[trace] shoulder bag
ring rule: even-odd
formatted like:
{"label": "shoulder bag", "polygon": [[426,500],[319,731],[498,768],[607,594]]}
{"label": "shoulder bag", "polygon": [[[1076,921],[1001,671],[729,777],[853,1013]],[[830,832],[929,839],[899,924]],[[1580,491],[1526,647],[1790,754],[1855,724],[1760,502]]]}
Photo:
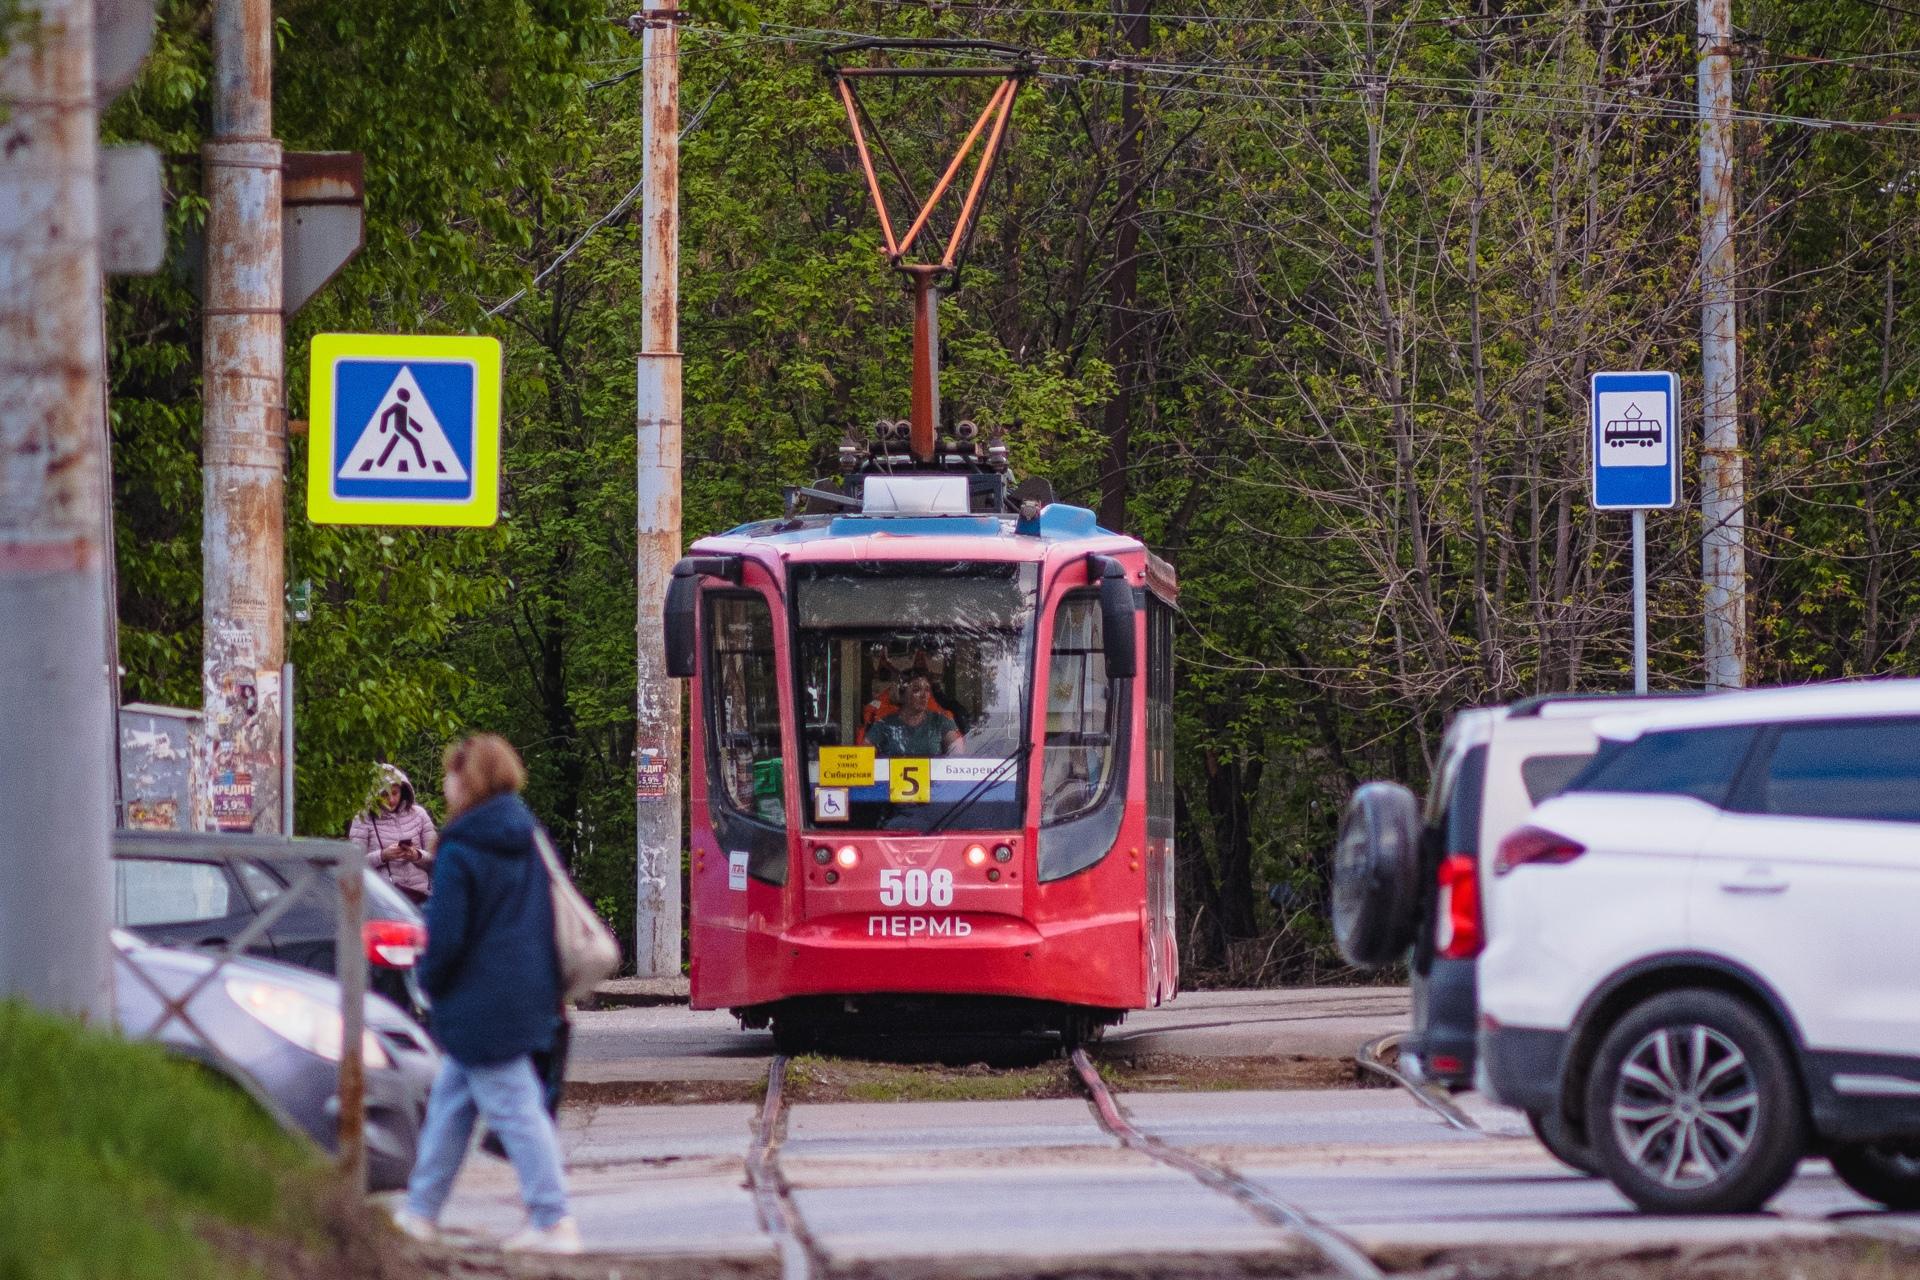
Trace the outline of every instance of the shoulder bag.
{"label": "shoulder bag", "polygon": [[585,997],[619,968],[620,950],[614,935],[571,882],[546,832],[536,826],[534,839],[550,879],[555,941],[563,1000],[573,1002]]}

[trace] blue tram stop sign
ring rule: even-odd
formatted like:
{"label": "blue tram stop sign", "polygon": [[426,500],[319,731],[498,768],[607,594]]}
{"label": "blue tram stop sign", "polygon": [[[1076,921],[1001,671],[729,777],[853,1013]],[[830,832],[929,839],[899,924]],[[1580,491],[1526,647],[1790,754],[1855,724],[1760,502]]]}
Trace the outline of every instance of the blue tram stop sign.
{"label": "blue tram stop sign", "polygon": [[1677,377],[1669,372],[1597,372],[1591,377],[1590,420],[1593,507],[1597,510],[1625,510],[1675,507],[1679,497],[1679,402]]}

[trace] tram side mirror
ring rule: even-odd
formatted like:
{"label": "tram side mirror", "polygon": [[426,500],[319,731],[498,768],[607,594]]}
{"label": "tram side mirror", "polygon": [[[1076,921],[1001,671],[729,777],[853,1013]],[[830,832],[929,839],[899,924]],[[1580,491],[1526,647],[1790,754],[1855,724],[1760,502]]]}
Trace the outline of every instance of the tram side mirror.
{"label": "tram side mirror", "polygon": [[1090,576],[1098,577],[1104,654],[1108,679],[1133,678],[1136,674],[1135,603],[1134,594],[1121,564],[1112,557],[1093,555],[1088,557]]}
{"label": "tram side mirror", "polygon": [[740,559],[734,556],[695,556],[682,559],[675,565],[666,596],[664,618],[667,673],[672,678],[688,678],[697,673],[696,615],[699,578],[703,575],[719,577],[736,584],[741,581],[742,567]]}

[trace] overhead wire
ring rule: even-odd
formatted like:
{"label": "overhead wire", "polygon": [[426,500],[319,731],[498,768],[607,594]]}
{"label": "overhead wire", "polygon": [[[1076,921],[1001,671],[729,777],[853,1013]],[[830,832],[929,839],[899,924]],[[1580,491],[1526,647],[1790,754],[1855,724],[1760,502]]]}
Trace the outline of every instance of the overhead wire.
{"label": "overhead wire", "polygon": [[[1698,119],[1698,105],[1686,99],[1657,97],[1636,93],[1595,100],[1504,89],[1498,84],[1463,78],[1424,79],[1408,76],[1363,77],[1348,72],[1356,92],[1401,90],[1491,93],[1503,100],[1500,110],[1527,115],[1585,117],[1608,116],[1628,111],[1643,117],[1680,121]],[[1121,57],[1103,59],[1035,54],[1036,63],[1080,67],[1110,74],[1131,72],[1151,76],[1247,83],[1273,83],[1282,89],[1312,90],[1319,86],[1278,76],[1263,78],[1225,71],[1214,63],[1141,62]],[[1733,119],[1826,130],[1920,132],[1920,124],[1891,120],[1847,120],[1744,108],[1732,108]],[[1328,99],[1324,93],[1277,94],[1240,92],[1181,84],[1155,85],[1158,92],[1238,101],[1346,105],[1342,99]],[[761,29],[780,39],[820,44],[875,38],[872,33],[767,23]],[[1080,72],[1040,71],[1037,79],[1125,87],[1129,82]],[[1436,110],[1481,110],[1481,105],[1469,101],[1411,100],[1401,96],[1400,105]],[[969,50],[938,50],[929,52],[967,59]]]}
{"label": "overhead wire", "polygon": [[[640,196],[648,180],[644,175],[615,205],[583,231],[557,256],[536,274],[530,282],[508,298],[485,312],[483,318],[491,318],[503,313],[543,283],[545,279],[573,256],[598,231],[625,213]],[[696,130],[717,98],[731,83],[730,77],[717,84],[697,110],[679,130],[677,137],[681,142]]]}
{"label": "overhead wire", "polygon": [[[1392,27],[1403,25],[1425,27],[1451,27],[1483,22],[1522,22],[1565,17],[1559,12],[1541,10],[1525,12],[1483,15],[1465,14],[1388,19],[1370,23],[1363,19],[1191,13],[1152,13],[1147,16],[1154,22],[1337,29],[1363,29],[1369,26]],[[1117,17],[1113,11],[1030,6],[1012,3],[972,3],[961,0],[938,0],[932,5],[926,0],[872,0],[876,3],[928,13],[942,12],[992,14],[1020,17],[1035,16],[1106,20]],[[1677,9],[1683,6],[1675,0],[1625,0],[1614,9],[1666,8]]]}

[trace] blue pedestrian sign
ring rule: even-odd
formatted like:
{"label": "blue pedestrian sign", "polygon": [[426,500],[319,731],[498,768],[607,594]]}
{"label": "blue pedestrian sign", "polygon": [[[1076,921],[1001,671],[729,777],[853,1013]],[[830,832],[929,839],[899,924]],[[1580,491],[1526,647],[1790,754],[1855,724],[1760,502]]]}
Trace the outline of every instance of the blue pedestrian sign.
{"label": "blue pedestrian sign", "polygon": [[1626,510],[1674,507],[1678,500],[1679,449],[1678,444],[1679,404],[1678,381],[1672,372],[1597,372],[1591,377],[1590,420],[1593,507],[1597,510]]}
{"label": "blue pedestrian sign", "polygon": [[482,337],[322,334],[313,338],[308,513],[316,523],[488,526],[498,518],[499,436],[501,353],[498,340]]}

